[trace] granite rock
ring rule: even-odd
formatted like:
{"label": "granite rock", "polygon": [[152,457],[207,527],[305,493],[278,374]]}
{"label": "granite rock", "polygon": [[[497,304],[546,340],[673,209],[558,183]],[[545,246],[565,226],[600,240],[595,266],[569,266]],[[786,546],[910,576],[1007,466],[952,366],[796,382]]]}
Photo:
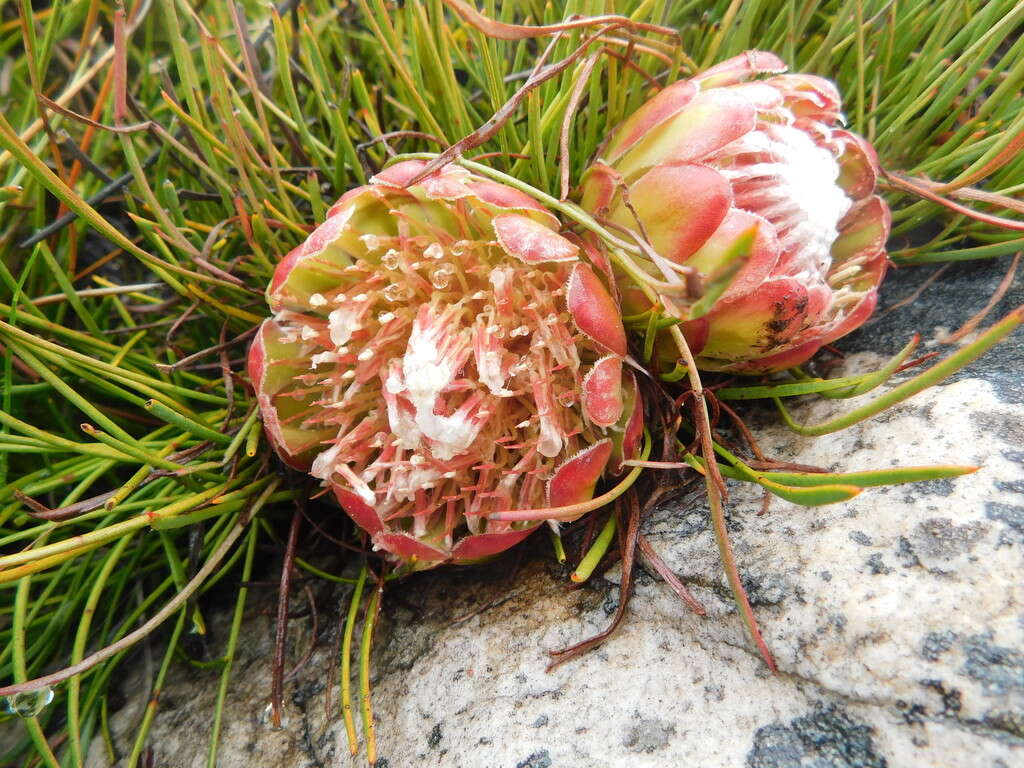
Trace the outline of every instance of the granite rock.
{"label": "granite rock", "polygon": [[[615,568],[581,589],[567,590],[565,574],[552,564],[543,536],[487,567],[423,573],[398,587],[401,599],[387,600],[377,636],[373,676],[380,768],[414,766],[541,768],[569,766],[679,766],[771,768],[879,768],[883,766],[1009,766],[1024,763],[1024,387],[1021,382],[1021,333],[966,372],[868,422],[824,438],[800,438],[780,427],[772,411],[754,407],[748,414],[765,452],[778,458],[840,471],[934,463],[979,464],[979,472],[956,479],[868,490],[849,502],[810,510],[775,499],[763,516],[758,488],[730,484],[729,525],[734,547],[763,632],[780,668],[771,675],[748,640],[727,593],[700,492],[683,493],[655,508],[643,525],[651,543],[708,608],[706,618],[691,614],[660,581],[640,571],[625,623],[608,642],[584,657],[546,673],[547,651],[570,645],[604,628],[618,600]],[[274,625],[258,612],[273,604],[271,594],[253,600],[228,697],[219,762],[221,766],[341,766],[366,764],[349,756],[339,710],[334,650],[342,592],[318,594],[322,609],[316,647],[286,687],[286,726],[275,731],[265,723]],[[922,298],[848,339],[843,372],[870,370],[918,329],[930,348],[984,304],[1006,263],[953,269]],[[203,766],[218,672],[177,666],[163,690],[151,740],[155,766]],[[147,699],[139,668],[125,682],[126,691],[141,689],[112,719],[117,744],[124,749]],[[793,409],[800,422],[819,422],[873,395],[854,401],[807,401]],[[292,622],[292,665],[312,642],[307,620]],[[911,292],[914,283],[901,272],[885,288],[889,305]],[[1019,287],[991,316],[1024,302]],[[107,764],[94,749],[91,766]],[[212,621],[223,632],[227,613]]]}

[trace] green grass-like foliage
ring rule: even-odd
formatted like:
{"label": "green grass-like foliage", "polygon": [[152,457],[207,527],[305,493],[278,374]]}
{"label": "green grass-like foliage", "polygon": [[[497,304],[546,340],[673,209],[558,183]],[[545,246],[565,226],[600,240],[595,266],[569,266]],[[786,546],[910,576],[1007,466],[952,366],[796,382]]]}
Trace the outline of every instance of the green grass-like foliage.
{"label": "green grass-like foliage", "polygon": [[[106,728],[108,682],[135,637],[166,619],[155,689],[159,689],[182,633],[204,631],[198,598],[222,579],[247,580],[258,540],[276,535],[265,519],[300,492],[280,486],[241,364],[250,330],[267,313],[262,293],[277,261],[304,238],[338,195],[365,180],[397,152],[438,152],[484,124],[520,88],[550,39],[507,41],[488,37],[433,0],[395,4],[377,0],[289,2],[279,14],[260,2],[128,1],[124,10],[97,0],[57,0],[42,11],[26,0],[0,2],[0,401],[0,686],[70,666],[115,643],[108,657],[55,689],[56,700],[25,722],[24,739],[0,737],[0,764],[79,766],[96,738],[115,757]],[[679,29],[679,39],[613,31],[572,65],[528,94],[492,138],[466,154],[557,198],[561,132],[567,124],[570,178],[577,179],[607,132],[653,93],[653,87],[750,48],[775,50],[796,70],[817,72],[839,82],[852,128],[873,141],[886,168],[948,184],[942,194],[992,214],[1010,217],[1023,186],[1024,5],[1012,0],[831,0],[488,2],[478,9],[508,23],[554,24],[572,15],[618,14]],[[892,189],[895,261],[910,263],[999,256],[1020,250],[1024,237]],[[722,465],[727,475],[789,490],[795,500],[824,504],[896,476],[769,477],[729,454]],[[790,392],[733,392],[736,399],[862,389],[870,382],[859,378],[841,386],[794,380]],[[247,590],[242,588],[221,658],[223,706]],[[547,54],[551,63],[571,55],[594,29],[577,29],[560,36]],[[911,245],[902,236],[929,220],[940,224],[928,242]],[[154,709],[149,707],[126,765],[137,765]],[[215,762],[217,723],[212,723],[210,765]],[[9,732],[16,718],[0,714],[0,729]],[[685,457],[702,472],[704,458]]]}

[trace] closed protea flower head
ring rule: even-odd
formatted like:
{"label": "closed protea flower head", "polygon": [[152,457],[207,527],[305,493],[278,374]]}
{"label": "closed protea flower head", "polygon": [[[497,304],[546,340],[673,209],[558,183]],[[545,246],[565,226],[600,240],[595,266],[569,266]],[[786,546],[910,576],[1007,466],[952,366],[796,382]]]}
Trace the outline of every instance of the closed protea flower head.
{"label": "closed protea flower head", "polygon": [[319,478],[377,547],[411,568],[426,568],[446,561],[467,562],[500,552],[527,536],[539,522],[507,522],[492,518],[498,512],[568,506],[591,499],[599,478],[636,450],[642,416],[634,378],[622,368],[627,345],[618,309],[599,268],[589,265],[579,245],[558,233],[559,221],[529,196],[451,165],[409,186],[426,164],[408,160],[394,165],[339,200],[319,227],[278,265],[267,295],[274,316],[264,322],[250,351],[249,366],[267,433],[282,460]]}
{"label": "closed protea flower head", "polygon": [[[729,273],[729,262],[741,251],[744,261],[726,291],[697,318],[677,296],[663,296],[664,308],[684,320],[684,332],[701,368],[746,373],[768,372],[803,363],[824,345],[862,325],[877,304],[877,288],[885,273],[890,211],[874,192],[879,163],[867,141],[841,128],[840,97],[833,83],[809,74],[784,74],[784,63],[771,53],[751,51],[665,88],[634,113],[613,134],[602,155],[585,176],[582,187],[582,206],[608,221],[646,236],[656,253],[649,266],[653,277],[676,284],[693,268],[706,277]],[[623,287],[627,302],[640,295]]]}

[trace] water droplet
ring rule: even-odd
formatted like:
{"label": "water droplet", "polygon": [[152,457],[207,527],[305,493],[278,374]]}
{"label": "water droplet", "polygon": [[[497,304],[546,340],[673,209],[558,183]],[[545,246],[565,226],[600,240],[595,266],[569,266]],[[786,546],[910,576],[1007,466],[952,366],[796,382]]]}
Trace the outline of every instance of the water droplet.
{"label": "water droplet", "polygon": [[381,246],[381,238],[375,234],[369,233],[360,236],[360,239],[369,252],[377,251]]}
{"label": "water droplet", "polygon": [[528,335],[530,331],[529,327],[525,325],[521,325],[510,332],[512,337],[524,336]]}
{"label": "water droplet", "polygon": [[432,259],[441,259],[444,255],[444,251],[441,245],[435,242],[430,244],[424,249],[423,254],[425,256]]}
{"label": "water droplet", "polygon": [[4,703],[6,712],[24,718],[30,718],[39,715],[54,698],[54,692],[50,687],[46,686],[41,688],[16,694],[5,698]]}
{"label": "water droplet", "polygon": [[381,257],[381,263],[386,269],[393,270],[397,270],[400,262],[398,250],[390,249]]}
{"label": "water droplet", "polygon": [[268,704],[260,713],[257,718],[259,724],[264,727],[272,731],[280,731],[284,729],[288,726],[288,718],[282,707],[280,726],[274,724],[272,715],[273,709],[271,704]]}
{"label": "water droplet", "polygon": [[405,287],[395,284],[390,284],[383,289],[383,295],[386,300],[392,302],[397,302],[406,299],[408,295]]}
{"label": "water droplet", "polygon": [[450,264],[440,264],[431,274],[431,283],[438,289],[443,289],[448,287],[455,270]]}

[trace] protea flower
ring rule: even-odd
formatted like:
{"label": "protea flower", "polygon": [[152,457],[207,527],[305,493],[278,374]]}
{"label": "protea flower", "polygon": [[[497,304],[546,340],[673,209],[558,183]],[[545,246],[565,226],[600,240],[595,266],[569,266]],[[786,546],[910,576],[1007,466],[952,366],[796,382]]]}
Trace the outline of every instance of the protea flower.
{"label": "protea flower", "polygon": [[581,258],[581,246],[558,233],[559,220],[527,195],[450,166],[407,188],[425,163],[407,160],[384,170],[367,185],[348,192],[330,210],[326,221],[278,265],[267,297],[274,316],[264,322],[250,352],[249,366],[267,433],[281,458],[323,480],[352,519],[372,536],[373,545],[414,568],[475,560],[504,550],[526,537],[539,522],[503,522],[490,517],[498,512],[566,506],[591,499],[597,480],[635,450],[642,416],[633,375],[622,370],[627,342],[616,302],[596,270]]}
{"label": "protea flower", "polygon": [[[649,266],[653,277],[679,285],[688,266],[710,276],[729,270],[726,262],[742,249],[746,260],[733,281],[707,313],[697,319],[677,297],[663,295],[664,308],[684,320],[684,332],[701,368],[746,373],[769,372],[804,363],[822,346],[859,327],[873,311],[886,266],[885,246],[891,221],[888,207],[874,192],[878,167],[877,157],[867,141],[841,128],[840,97],[833,83],[809,74],[784,74],[784,63],[771,53],[752,51],[724,62],[692,78],[667,86],[618,127],[599,160],[586,174],[582,187],[582,206],[613,223],[645,235],[657,253]],[[624,288],[625,300],[635,302],[639,293]]]}

